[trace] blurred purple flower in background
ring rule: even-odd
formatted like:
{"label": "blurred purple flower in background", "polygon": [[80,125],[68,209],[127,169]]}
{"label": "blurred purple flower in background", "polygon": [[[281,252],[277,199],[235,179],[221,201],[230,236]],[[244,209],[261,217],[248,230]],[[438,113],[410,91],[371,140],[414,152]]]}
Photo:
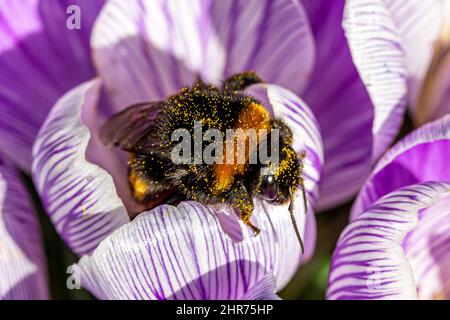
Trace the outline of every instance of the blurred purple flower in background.
{"label": "blurred purple flower in background", "polygon": [[428,1],[414,0],[407,1],[387,0],[384,2],[393,20],[399,31],[405,53],[405,60],[408,73],[408,99],[410,111],[416,124],[421,125],[431,120],[437,119],[450,112],[449,94],[450,90],[450,50],[450,0],[432,0]]}
{"label": "blurred purple flower in background", "polygon": [[[18,1],[5,0],[0,4],[0,151],[3,157],[25,172],[30,173],[43,205],[60,236],[81,259],[76,266],[83,286],[100,299],[270,299],[287,284],[300,265],[311,257],[315,249],[316,229],[313,209],[325,210],[349,200],[364,186],[353,209],[356,221],[373,215],[364,213],[378,198],[401,187],[425,181],[448,181],[443,162],[433,160],[432,176],[422,177],[418,164],[425,159],[411,157],[409,144],[425,145],[434,150],[434,140],[446,141],[448,131],[433,130],[449,118],[422,129],[383,156],[371,175],[371,169],[395,138],[402,122],[408,96],[417,101],[433,52],[431,44],[441,33],[437,22],[429,27],[435,31],[428,33],[405,27],[423,19],[433,19],[442,1],[430,1],[433,10],[422,16],[407,14],[421,5],[417,0],[404,5],[394,0],[335,1],[319,0],[234,1],[204,0],[176,1],[136,0]],[[301,256],[286,206],[277,207],[257,202],[253,220],[263,231],[254,238],[238,220],[224,212],[217,212],[196,202],[184,202],[176,207],[163,205],[133,218],[138,205],[132,200],[127,181],[126,154],[105,148],[99,141],[99,128],[109,116],[135,103],[162,100],[184,87],[193,85],[199,75],[206,83],[217,84],[229,75],[254,69],[267,83],[251,86],[247,91],[265,104],[275,116],[284,120],[293,130],[295,151],[306,150],[305,176],[310,212],[305,215],[300,205],[296,210],[297,220],[306,243],[306,255]],[[15,202],[19,194],[27,195],[11,167],[1,167],[5,189],[0,189],[0,198],[12,203],[1,207],[0,237],[18,248],[16,258],[4,258],[0,249],[0,298],[46,298],[44,258],[38,241],[39,231],[31,209]],[[402,159],[403,153],[419,162],[408,163],[418,171],[406,179],[394,168],[391,178],[382,178],[393,159]],[[67,7],[78,4],[82,16],[80,29],[70,30],[66,27]],[[340,297],[340,270],[334,262],[328,297]],[[16,231],[21,224],[5,223],[26,214],[23,230],[33,230],[22,235]],[[444,184],[431,184],[410,188],[439,192]],[[416,60],[414,47],[423,42],[426,53]],[[412,205],[432,207],[436,203],[420,198]],[[33,281],[29,292],[22,292],[21,281]],[[419,225],[420,219],[404,215],[403,219]],[[388,234],[385,239],[394,239],[399,247],[399,236]],[[338,244],[335,262],[340,259]],[[8,271],[17,270],[12,277]]]}
{"label": "blurred purple flower in background", "polygon": [[[88,147],[89,131],[81,119],[92,117],[100,90],[100,81],[94,80],[73,89],[55,105],[41,129],[35,145],[33,168],[34,181],[44,204],[57,230],[69,246],[79,255],[85,255],[80,262],[83,284],[99,298],[140,298],[235,299],[242,296],[268,273],[273,273],[278,286],[284,286],[298,267],[301,253],[286,207],[257,205],[253,220],[263,231],[258,237],[253,237],[246,227],[242,228],[234,216],[218,212],[213,215],[211,209],[194,202],[183,202],[178,207],[162,206],[141,214],[131,222],[123,201],[117,194],[113,180],[107,171],[87,161],[86,157],[112,162],[115,155],[96,144],[94,149]],[[295,96],[276,86],[268,85],[267,91],[275,113],[288,112],[290,107],[298,108],[289,121],[300,123],[300,119],[309,119],[306,126],[295,131],[294,138],[311,136],[308,140],[302,139],[313,152],[321,140],[312,140],[317,134],[312,117]],[[301,205],[297,213],[302,229],[309,227],[305,234],[306,254],[311,255],[314,245],[315,229],[313,213],[305,216]],[[122,183],[126,184],[126,163],[118,168],[118,176],[123,175]],[[312,165],[305,171],[314,178],[316,168]],[[313,220],[308,225],[304,220],[308,217]],[[314,184],[311,199],[316,188]]]}
{"label": "blurred purple flower in background", "polygon": [[[1,152],[9,157],[23,170],[30,171],[32,159],[31,150],[37,133],[51,107],[65,92],[81,82],[91,79],[95,74],[94,68],[91,62],[89,45],[90,33],[94,22],[104,2],[103,0],[59,1],[41,1],[37,0],[15,1],[8,0],[0,2],[0,89],[0,130],[2,137],[0,144]],[[80,30],[69,30],[66,26],[67,8],[74,3],[79,4],[82,14]]]}

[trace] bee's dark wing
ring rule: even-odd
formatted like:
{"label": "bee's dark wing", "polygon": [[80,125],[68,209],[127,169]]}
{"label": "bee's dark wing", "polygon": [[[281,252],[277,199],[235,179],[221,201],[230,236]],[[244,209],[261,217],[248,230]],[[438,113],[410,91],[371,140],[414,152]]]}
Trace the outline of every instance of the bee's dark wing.
{"label": "bee's dark wing", "polygon": [[[103,144],[107,146],[114,146],[126,151],[138,154],[145,154],[154,146],[158,146],[160,141],[149,141],[148,134],[154,126],[156,118],[164,106],[163,102],[150,102],[131,106],[107,120],[101,129],[100,134],[100,138]],[[145,137],[145,150],[143,147],[143,140]]]}

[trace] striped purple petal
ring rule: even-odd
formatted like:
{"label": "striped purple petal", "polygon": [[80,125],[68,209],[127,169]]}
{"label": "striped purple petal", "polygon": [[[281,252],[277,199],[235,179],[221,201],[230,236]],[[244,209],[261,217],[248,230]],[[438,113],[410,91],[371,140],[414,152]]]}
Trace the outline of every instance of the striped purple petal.
{"label": "striped purple petal", "polygon": [[447,13],[444,9],[446,0],[430,0],[426,1],[418,0],[411,0],[407,1],[399,0],[384,0],[384,1],[398,29],[402,39],[402,45],[405,50],[405,55],[408,72],[409,96],[410,108],[414,109],[426,74],[433,55],[435,44],[440,32]]}
{"label": "striped purple petal", "polygon": [[364,211],[379,198],[397,189],[409,185],[429,181],[450,181],[450,172],[447,161],[450,157],[450,114],[438,120],[418,129],[402,140],[390,149],[378,162],[371,175],[362,188],[352,208],[352,218],[355,218]]}
{"label": "striped purple petal", "polygon": [[[253,218],[255,224],[263,230],[256,238],[241,224],[243,232],[243,240],[237,243],[231,240],[221,228],[216,216],[210,209],[194,202],[182,202],[178,207],[162,206],[140,215],[105,239],[90,256],[84,256],[78,264],[81,274],[81,285],[93,293],[99,299],[240,299],[268,273],[272,273],[277,280],[277,290],[283,287],[296,271],[300,257],[300,250],[286,208],[284,213],[258,201]],[[299,218],[304,214],[299,212]],[[303,225],[303,219],[298,223]]]}
{"label": "striped purple petal", "polygon": [[[430,91],[431,101],[425,101],[430,103],[425,106],[425,111],[424,120],[428,121],[436,119],[450,113],[450,53],[448,53],[441,65],[437,67],[438,69],[435,81],[432,85],[434,86]],[[416,109],[416,116],[418,113],[418,109]],[[448,40],[450,41],[450,35]],[[450,47],[450,42],[449,43],[449,49]],[[449,27],[450,30],[450,24]]]}
{"label": "striped purple petal", "polygon": [[407,87],[407,73],[404,54],[399,34],[389,12],[386,8],[382,0],[352,0],[346,1],[345,14],[343,24],[355,64],[371,98],[374,108],[374,121],[372,129],[374,137],[372,155],[373,159],[378,159],[395,138],[402,122],[406,105]]}
{"label": "striped purple petal", "polygon": [[449,246],[450,184],[446,183],[429,182],[410,186],[397,190],[382,198],[355,219],[342,234],[333,255],[327,293],[327,299],[408,299],[444,297],[450,294],[448,266],[450,262]]}
{"label": "striped purple petal", "polygon": [[[51,107],[62,94],[74,86],[93,77],[94,72],[90,59],[89,39],[91,28],[96,17],[103,4],[104,0],[77,0],[49,1],[27,0],[23,1],[5,0],[0,2],[0,136],[0,151],[11,159],[24,170],[29,171],[31,166],[31,152],[33,143],[39,129]],[[70,5],[77,5],[81,12],[80,29],[69,30],[65,22],[71,15],[73,11],[66,11]]]}
{"label": "striped purple petal", "polygon": [[23,186],[19,175],[10,167],[0,159],[0,299],[11,300],[48,299],[47,276],[44,253],[38,221],[25,187]]}
{"label": "striped purple petal", "polygon": [[288,0],[273,1],[265,0],[249,0],[227,1],[197,0],[189,2],[144,0],[129,2],[114,0],[108,2],[99,18],[94,30],[92,41],[95,63],[116,108],[122,108],[137,102],[161,100],[176,92],[182,87],[189,86],[200,76],[207,82],[216,83],[235,73],[254,70],[266,81],[278,84],[300,93],[306,84],[314,63],[314,45],[307,20],[301,4]]}
{"label": "striped purple petal", "polygon": [[354,64],[342,26],[342,22],[344,10],[344,0],[331,1],[321,0],[308,1],[304,0],[303,4],[307,13],[315,39],[317,55],[315,69],[303,98],[313,111],[319,123],[324,143],[325,159],[324,176],[321,186],[319,209],[329,208],[351,197],[355,194],[369,172],[372,159],[372,146],[373,142],[372,127],[374,112],[371,100]]}
{"label": "striped purple petal", "polygon": [[[90,133],[86,124],[82,121],[82,117],[94,113],[101,86],[99,80],[93,80],[82,84],[67,93],[56,103],[38,134],[33,150],[33,164],[32,169],[33,179],[44,206],[59,234],[74,251],[80,255],[90,253],[103,239],[120,226],[129,221],[128,215],[122,201],[118,196],[114,182],[110,174],[97,165],[87,160],[89,156],[88,144],[90,140]],[[103,157],[109,161],[114,162],[111,154],[104,152]]]}

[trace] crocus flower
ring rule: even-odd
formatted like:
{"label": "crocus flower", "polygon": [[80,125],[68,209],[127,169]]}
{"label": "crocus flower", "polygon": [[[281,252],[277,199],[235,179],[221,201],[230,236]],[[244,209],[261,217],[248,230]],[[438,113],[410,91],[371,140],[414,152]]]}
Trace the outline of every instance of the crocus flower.
{"label": "crocus flower", "polygon": [[[301,205],[296,208],[297,219],[305,239],[306,253],[302,258],[286,208],[257,203],[252,221],[264,231],[254,238],[234,217],[193,202],[184,202],[177,206],[160,206],[129,220],[137,205],[130,197],[126,175],[126,162],[122,153],[107,149],[99,142],[98,129],[108,116],[134,103],[161,100],[194,82],[199,75],[206,83],[217,84],[227,76],[249,70],[255,70],[267,83],[249,87],[248,93],[259,99],[278,117],[284,119],[294,132],[294,147],[297,151],[306,150],[305,176],[309,207],[327,208],[353,196],[369,173],[371,164],[387,147],[397,132],[405,105],[406,81],[403,55],[396,28],[385,28],[386,11],[370,13],[384,19],[346,37],[341,26],[345,1],[221,1],[203,0],[181,1],[112,1],[80,1],[81,13],[89,16],[80,30],[65,30],[64,3],[43,8],[45,2],[32,1],[18,8],[9,1],[1,9],[2,19],[0,30],[7,40],[0,49],[0,61],[7,72],[0,74],[2,106],[0,130],[5,137],[0,146],[3,153],[26,170],[31,167],[34,182],[46,210],[60,235],[75,252],[82,257],[77,267],[83,285],[100,298],[233,298],[273,296],[273,280],[278,291],[288,282],[301,261],[311,255],[315,241],[315,226],[312,211],[305,216]],[[319,185],[322,175],[321,200],[318,204]],[[362,41],[373,45],[370,50],[360,45]],[[44,116],[49,113],[38,132]]]}
{"label": "crocus flower", "polygon": [[327,295],[329,299],[431,299],[450,298],[450,232],[450,172],[447,161],[450,155],[450,114],[441,119],[422,127],[398,143],[381,159],[360,192],[352,210],[351,222],[341,236],[333,255]]}

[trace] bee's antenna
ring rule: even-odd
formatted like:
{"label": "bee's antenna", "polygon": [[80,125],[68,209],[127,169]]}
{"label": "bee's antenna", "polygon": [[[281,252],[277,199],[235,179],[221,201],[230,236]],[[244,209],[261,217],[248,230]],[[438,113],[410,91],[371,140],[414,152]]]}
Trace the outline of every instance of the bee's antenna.
{"label": "bee's antenna", "polygon": [[302,254],[304,254],[304,246],[302,238],[298,229],[294,213],[294,205],[293,207],[294,201],[292,191],[291,189],[289,192],[290,199],[289,210],[289,211],[294,229],[300,245]]}
{"label": "bee's antenna", "polygon": [[302,194],[304,205],[304,212],[306,216],[308,209],[307,199],[306,190],[304,184],[304,179],[302,178],[300,178],[300,184],[302,192]]}

